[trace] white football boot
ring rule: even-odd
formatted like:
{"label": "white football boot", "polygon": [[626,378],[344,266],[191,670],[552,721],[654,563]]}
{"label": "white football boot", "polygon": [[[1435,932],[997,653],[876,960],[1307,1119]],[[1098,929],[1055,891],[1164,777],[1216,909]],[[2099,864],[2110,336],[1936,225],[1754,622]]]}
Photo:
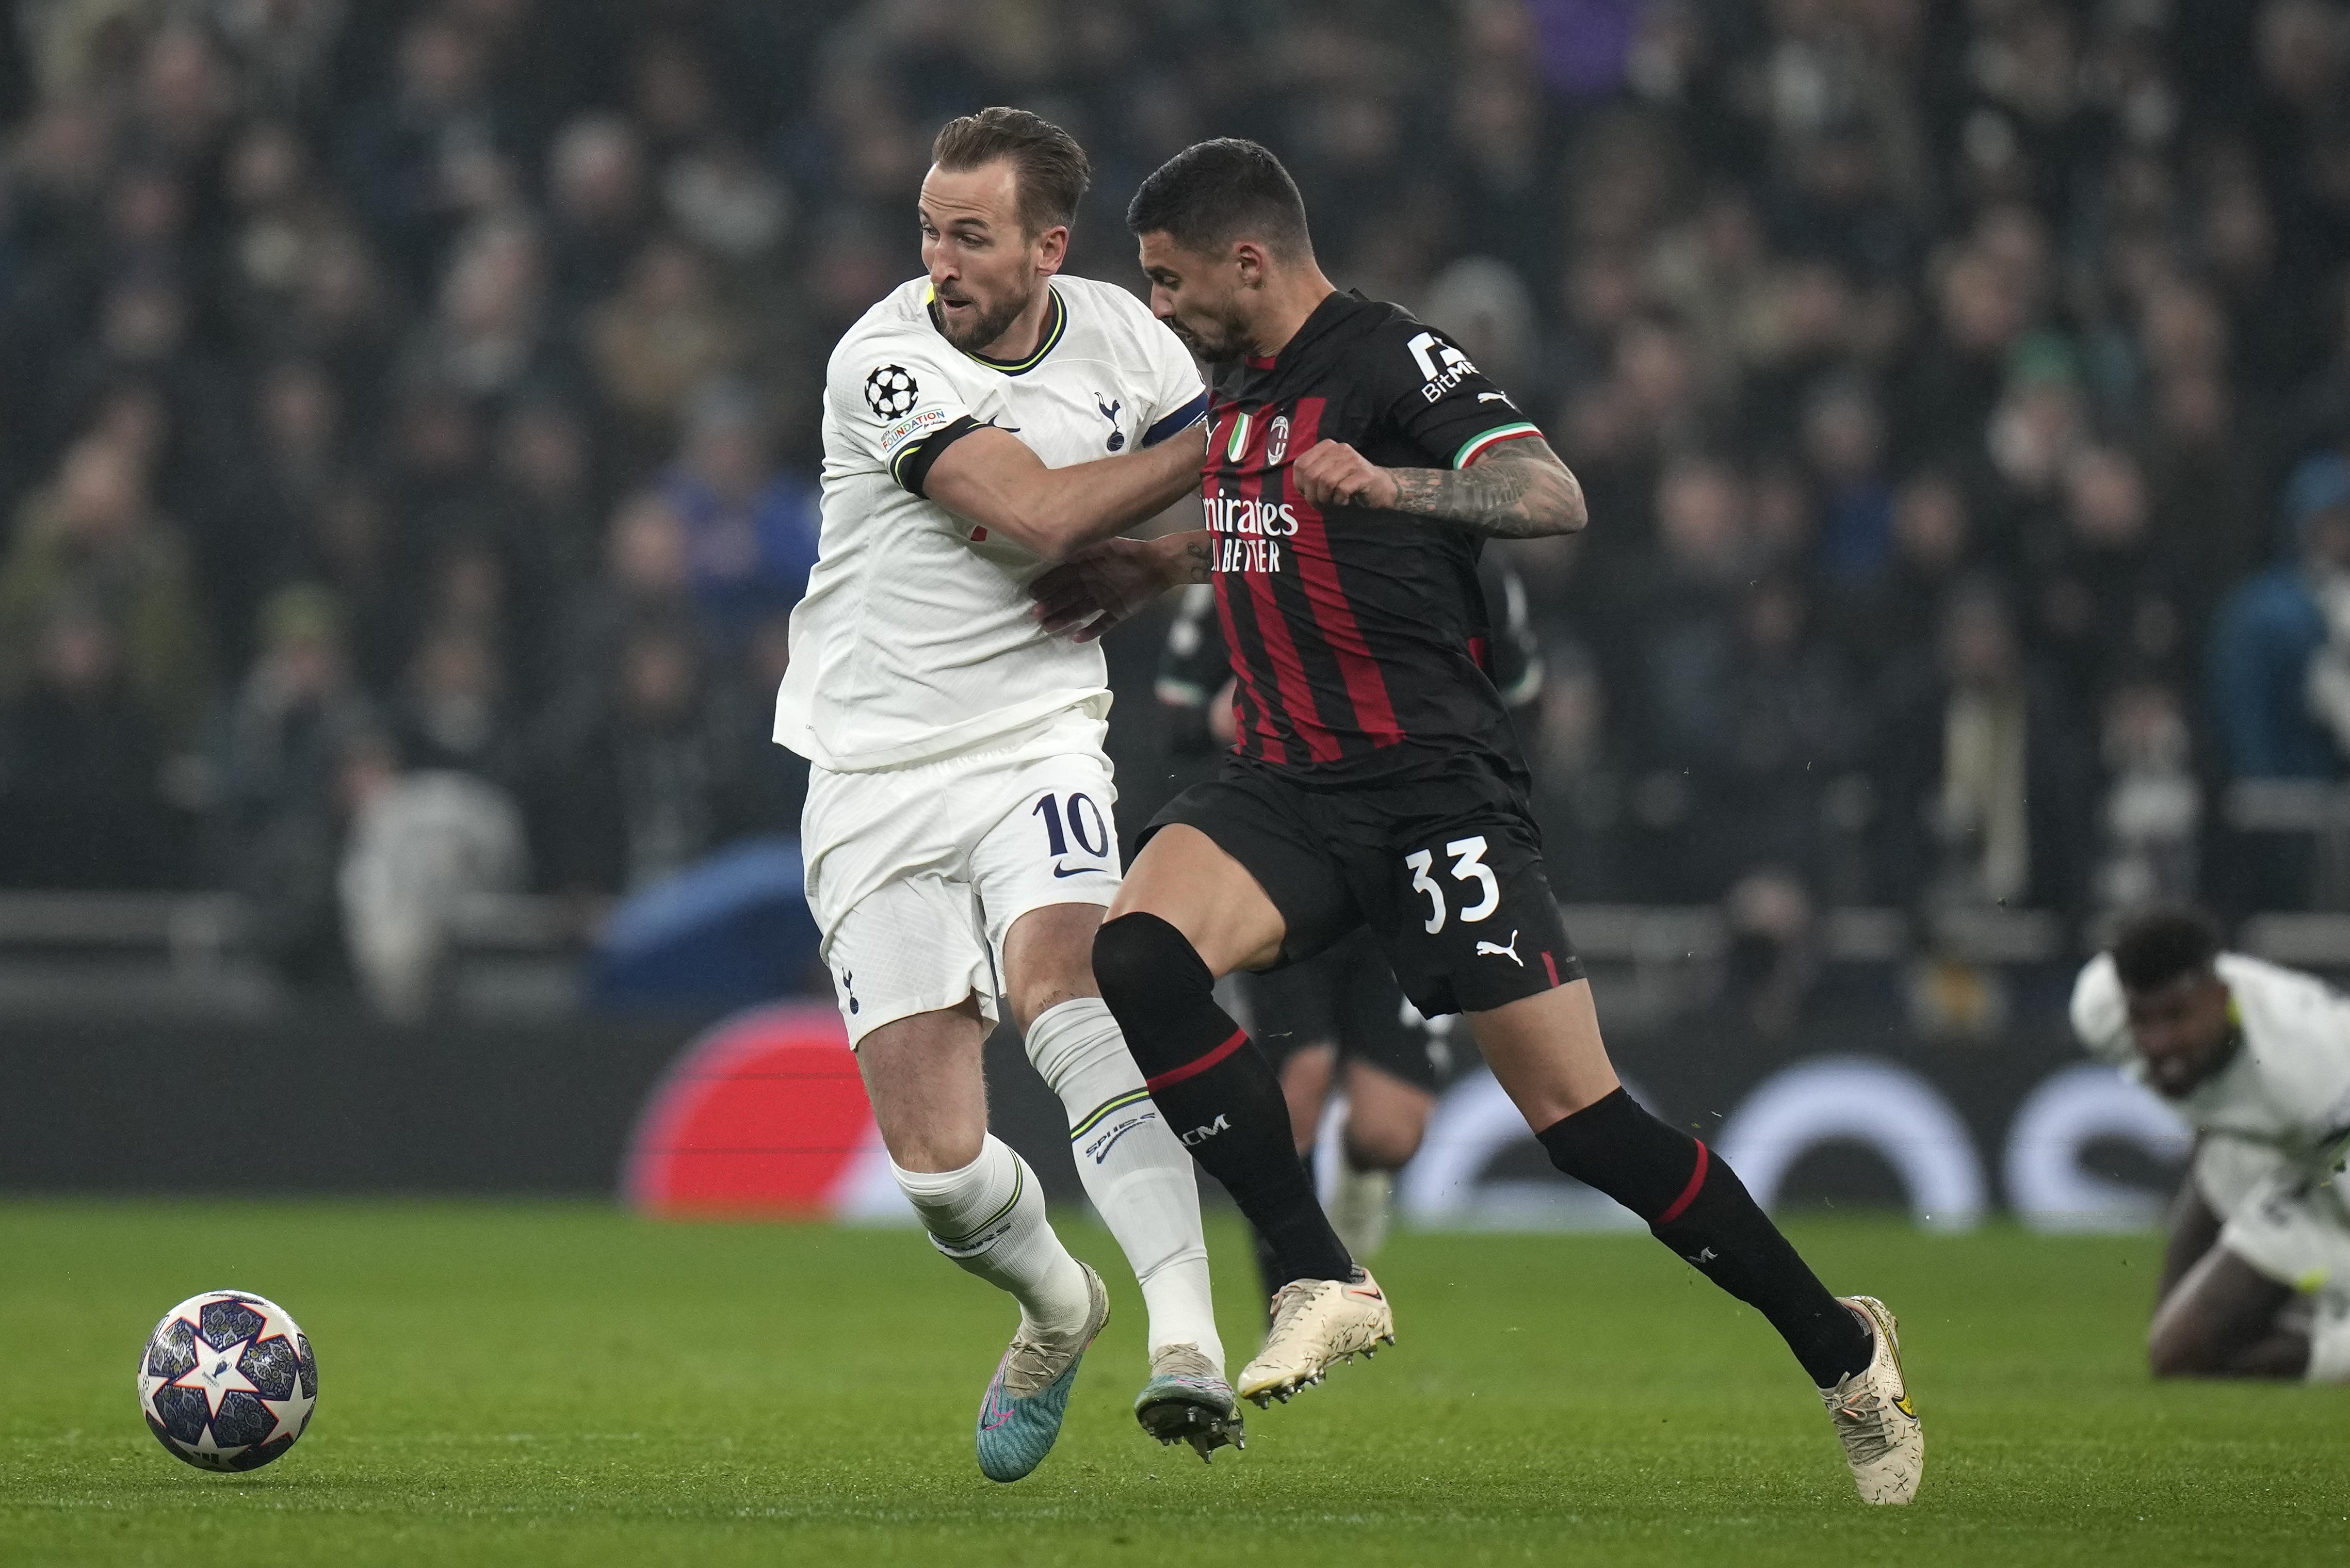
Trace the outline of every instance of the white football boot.
{"label": "white football boot", "polygon": [[1862,1501],[1877,1505],[1906,1505],[1913,1500],[1922,1476],[1924,1444],[1921,1424],[1909,1396],[1901,1365],[1895,1316],[1879,1300],[1867,1296],[1837,1299],[1872,1330],[1876,1346],[1869,1365],[1820,1393],[1839,1435]]}
{"label": "white football boot", "polygon": [[1369,1358],[1378,1345],[1395,1343],[1392,1310],[1370,1272],[1357,1266],[1353,1281],[1297,1280],[1283,1286],[1272,1299],[1272,1323],[1263,1347],[1243,1369],[1234,1386],[1238,1395],[1263,1407],[1273,1399],[1285,1400],[1303,1388],[1324,1379],[1329,1367],[1359,1353]]}

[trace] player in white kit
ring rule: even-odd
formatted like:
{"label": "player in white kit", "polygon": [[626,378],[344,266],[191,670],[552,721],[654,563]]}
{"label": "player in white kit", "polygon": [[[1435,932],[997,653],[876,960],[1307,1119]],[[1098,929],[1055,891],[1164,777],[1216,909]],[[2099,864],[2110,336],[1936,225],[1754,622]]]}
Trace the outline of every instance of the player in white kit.
{"label": "player in white kit", "polygon": [[1064,1102],[1086,1191],[1134,1266],[1149,1311],[1151,1376],[1135,1407],[1146,1431],[1209,1452],[1243,1432],[1213,1321],[1192,1160],[1160,1118],[1091,975],[1092,936],[1120,880],[1111,767],[1102,750],[1110,694],[1100,649],[1042,631],[1025,587],[1056,559],[1197,495],[1206,394],[1189,354],[1131,294],[1058,273],[1087,164],[1068,135],[1025,111],[992,108],[941,130],[920,203],[925,275],[890,293],[842,337],[827,368],[820,557],[791,623],[789,668],[779,694],[775,738],[813,763],[802,831],[808,897],[881,1135],[899,1180],[942,1253],[1015,1297],[1022,1321],[983,1399],[976,1438],[982,1470],[999,1481],[1029,1474],[1055,1441],[1080,1358],[1107,1316],[1102,1282],[1052,1232],[1033,1170],[988,1131],[981,1051],[1002,991],[1036,1069]]}
{"label": "player in white kit", "polygon": [[2217,926],[2197,910],[2166,907],[2125,920],[2111,949],[2084,968],[2071,999],[2072,1025],[2087,1048],[2167,1098],[2197,1129],[2195,1155],[2172,1214],[2169,1244],[2148,1344],[2157,1376],[2256,1376],[2350,1382],[2350,1200],[2342,1174],[2350,1139],[2350,1002],[2315,978],[2221,949]]}

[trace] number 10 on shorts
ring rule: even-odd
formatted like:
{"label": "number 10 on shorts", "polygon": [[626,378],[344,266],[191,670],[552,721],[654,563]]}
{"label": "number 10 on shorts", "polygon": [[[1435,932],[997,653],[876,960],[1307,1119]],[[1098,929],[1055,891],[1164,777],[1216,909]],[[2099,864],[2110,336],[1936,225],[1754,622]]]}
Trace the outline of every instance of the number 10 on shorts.
{"label": "number 10 on shorts", "polygon": [[[1451,857],[1451,876],[1462,884],[1475,884],[1481,890],[1480,901],[1459,911],[1459,919],[1465,923],[1483,921],[1499,909],[1501,894],[1496,877],[1482,859],[1489,846],[1485,837],[1481,835],[1451,841],[1444,846],[1444,854]],[[1449,913],[1442,887],[1430,876],[1436,856],[1425,847],[1404,857],[1404,864],[1412,873],[1412,890],[1428,898],[1430,910],[1423,928],[1430,935],[1441,931]]]}
{"label": "number 10 on shorts", "polygon": [[1069,841],[1073,836],[1080,852],[1097,858],[1107,857],[1111,846],[1107,815],[1085,793],[1072,793],[1066,796],[1066,826],[1061,797],[1051,793],[1041,796],[1031,814],[1043,819],[1050,855],[1057,858],[1069,853]]}

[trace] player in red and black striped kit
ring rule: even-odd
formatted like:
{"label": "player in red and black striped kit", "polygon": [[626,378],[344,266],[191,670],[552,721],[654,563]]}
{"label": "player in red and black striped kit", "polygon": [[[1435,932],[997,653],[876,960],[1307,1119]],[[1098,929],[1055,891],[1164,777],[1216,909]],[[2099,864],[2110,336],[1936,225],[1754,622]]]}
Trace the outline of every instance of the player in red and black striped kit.
{"label": "player in red and black striped kit", "polygon": [[1899,1366],[1892,1314],[1871,1297],[1832,1297],[1717,1156],[1630,1100],[1609,1065],[1589,993],[1546,882],[1516,741],[1475,646],[1489,628],[1474,567],[1484,538],[1571,533],[1586,522],[1580,485],[1526,420],[1448,338],[1399,308],[1335,290],[1315,264],[1295,183],[1263,147],[1229,139],[1190,147],[1146,180],[1128,209],[1157,316],[1222,372],[1214,389],[1203,488],[1206,531],[1097,547],[1040,578],[1035,589],[1045,624],[1091,636],[1168,586],[1212,582],[1236,679],[1239,742],[1217,779],[1185,792],[1153,821],[1094,949],[1095,975],[1163,1115],[1269,1241],[1283,1276],[1265,1346],[1235,1382],[1242,1396],[1283,1398],[1394,1333],[1388,1302],[1333,1233],[1294,1154],[1286,1104],[1271,1065],[1212,997],[1216,976],[1295,962],[1367,925],[1422,1013],[1469,1012],[1484,1058],[1561,1170],[1624,1202],[1680,1256],[1769,1317],[1821,1389],[1866,1501],[1908,1502],[1922,1471],[1922,1438]]}

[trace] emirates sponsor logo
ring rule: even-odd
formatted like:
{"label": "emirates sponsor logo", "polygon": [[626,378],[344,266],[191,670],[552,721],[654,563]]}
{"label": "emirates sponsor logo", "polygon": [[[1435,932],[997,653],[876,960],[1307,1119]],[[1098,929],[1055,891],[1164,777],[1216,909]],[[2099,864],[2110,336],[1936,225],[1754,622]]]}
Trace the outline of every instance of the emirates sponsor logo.
{"label": "emirates sponsor logo", "polygon": [[1205,515],[1209,530],[1220,534],[1249,535],[1290,536],[1298,532],[1298,520],[1292,505],[1247,497],[1211,495],[1205,500]]}

